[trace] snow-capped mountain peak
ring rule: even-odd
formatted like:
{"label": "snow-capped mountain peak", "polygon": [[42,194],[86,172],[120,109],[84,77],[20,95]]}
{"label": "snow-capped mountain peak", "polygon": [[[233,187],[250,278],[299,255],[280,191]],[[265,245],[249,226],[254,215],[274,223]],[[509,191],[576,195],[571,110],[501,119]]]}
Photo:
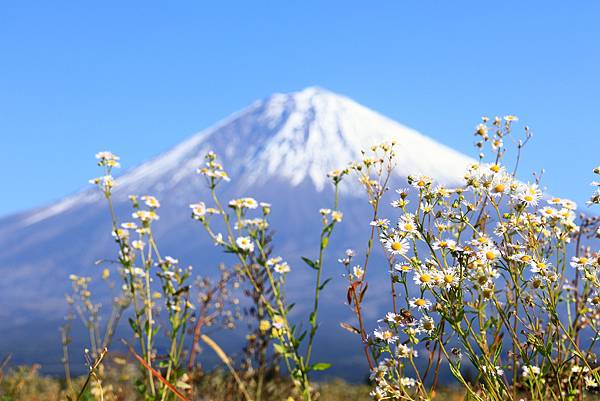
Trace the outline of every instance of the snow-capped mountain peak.
{"label": "snow-capped mountain peak", "polygon": [[[293,186],[308,183],[321,192],[327,185],[327,172],[333,169],[346,167],[351,161],[360,159],[362,150],[374,144],[396,140],[398,147],[397,174],[402,177],[411,174],[425,174],[444,184],[450,185],[459,183],[471,159],[413,130],[375,112],[346,97],[318,87],[309,87],[298,92],[274,94],[263,100],[257,101],[211,127],[194,135],[170,150],[122,175],[117,182],[116,196],[123,198],[130,194],[150,193],[160,196],[163,191],[170,191],[177,187],[189,187],[191,183],[199,180],[194,171],[204,163],[203,156],[210,150],[216,152],[226,169],[242,190],[279,180]],[[80,203],[97,202],[97,193],[85,191],[29,215],[24,224],[31,224],[62,212]]]}
{"label": "snow-capped mountain peak", "polygon": [[120,181],[136,186],[143,180],[168,175],[172,184],[184,179],[202,162],[202,156],[209,150],[215,151],[224,162],[227,169],[234,178],[242,178],[246,186],[278,178],[295,185],[309,180],[320,191],[326,185],[326,173],[332,169],[344,167],[350,162],[360,158],[360,151],[378,143],[395,139],[399,148],[398,174],[403,175],[423,173],[430,175],[439,181],[449,184],[459,182],[471,159],[357,103],[348,98],[317,87],[310,87],[298,92],[273,95],[262,101],[258,101],[214,126],[195,135],[170,151],[124,176]]}

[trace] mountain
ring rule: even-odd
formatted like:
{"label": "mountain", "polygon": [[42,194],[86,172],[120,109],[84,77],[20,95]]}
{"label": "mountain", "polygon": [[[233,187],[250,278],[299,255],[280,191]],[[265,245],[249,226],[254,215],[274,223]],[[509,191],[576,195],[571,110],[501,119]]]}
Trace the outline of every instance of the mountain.
{"label": "mountain", "polygon": [[[210,150],[216,152],[233,181],[222,188],[223,200],[246,195],[272,204],[271,226],[276,232],[276,252],[286,257],[294,269],[289,281],[289,296],[301,301],[310,276],[298,260],[301,255],[312,256],[318,246],[319,208],[331,206],[332,192],[325,174],[361,157],[360,151],[374,144],[395,139],[398,143],[398,163],[395,180],[402,186],[401,178],[423,172],[442,184],[453,185],[461,182],[465,168],[471,159],[347,98],[319,88],[311,87],[295,93],[276,94],[254,103],[151,160],[118,177],[114,197],[115,209],[121,221],[130,221],[129,194],[154,195],[161,201],[160,218],[155,227],[161,251],[194,266],[196,272],[209,274],[220,260],[231,260],[212,245],[197,222],[191,221],[188,204],[209,198],[202,178],[194,171],[204,163],[203,156]],[[96,188],[89,188],[53,204],[0,219],[0,332],[0,354],[17,349],[22,344],[38,344],[40,328],[54,333],[65,309],[64,295],[69,289],[68,274],[98,276],[99,268],[93,263],[98,259],[114,257],[115,246],[110,234],[110,218],[105,201]],[[325,317],[345,315],[341,271],[334,262],[348,246],[363,246],[369,220],[366,203],[356,185],[344,184],[341,193],[341,209],[345,215],[343,225],[335,236],[326,273],[339,283],[325,295]],[[384,307],[375,303],[372,310],[374,318]],[[355,343],[340,341],[336,350]],[[338,327],[336,320],[328,326]],[[337,329],[331,335],[342,335]]]}

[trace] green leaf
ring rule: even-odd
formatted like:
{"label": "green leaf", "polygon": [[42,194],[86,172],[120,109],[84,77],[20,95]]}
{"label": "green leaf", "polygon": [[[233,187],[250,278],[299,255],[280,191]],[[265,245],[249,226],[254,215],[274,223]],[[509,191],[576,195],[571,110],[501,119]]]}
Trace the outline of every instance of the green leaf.
{"label": "green leaf", "polygon": [[323,290],[327,284],[331,281],[331,278],[326,279],[319,287],[319,290]]}
{"label": "green leaf", "polygon": [[301,257],[301,258],[307,265],[316,270],[318,270],[318,268],[317,263],[305,257]]}
{"label": "green leaf", "polygon": [[310,367],[310,370],[315,371],[323,371],[329,369],[332,365],[329,363],[316,363]]}

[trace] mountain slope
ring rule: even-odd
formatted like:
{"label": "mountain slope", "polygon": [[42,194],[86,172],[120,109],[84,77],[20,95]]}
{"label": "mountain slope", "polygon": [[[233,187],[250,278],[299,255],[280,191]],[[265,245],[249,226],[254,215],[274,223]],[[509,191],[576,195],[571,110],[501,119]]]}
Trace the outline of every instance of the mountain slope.
{"label": "mountain slope", "polygon": [[[214,150],[232,178],[232,183],[224,187],[224,199],[247,195],[274,204],[270,223],[277,233],[276,249],[294,265],[298,257],[316,249],[314,234],[319,225],[318,208],[330,206],[331,192],[325,175],[329,170],[346,166],[349,162],[360,158],[360,151],[373,144],[394,139],[398,142],[398,178],[417,173],[426,174],[447,185],[459,184],[466,166],[473,160],[344,97],[318,88],[308,88],[300,92],[273,95],[265,100],[256,102],[212,127],[197,134],[166,152],[119,177],[114,194],[116,212],[122,220],[129,220],[130,211],[127,195],[152,194],[161,200],[160,219],[156,226],[158,241],[162,249],[202,272],[209,271],[219,261],[225,259],[203,235],[199,226],[190,219],[188,204],[208,199],[203,180],[195,172],[207,151]],[[0,306],[0,318],[5,329],[16,333],[19,326],[25,327],[37,318],[59,321],[65,308],[64,295],[68,290],[68,274],[99,275],[95,260],[115,255],[114,244],[110,235],[110,220],[105,201],[95,188],[90,188],[49,206],[0,219]],[[368,225],[367,208],[352,185],[346,185],[342,191],[342,209],[345,214],[344,228],[335,238],[336,246],[330,256],[334,261],[347,246],[360,244]],[[298,272],[290,282],[290,296],[301,299],[308,275]],[[333,292],[326,309],[343,309],[343,298]],[[333,267],[329,274],[335,277],[341,273]]]}

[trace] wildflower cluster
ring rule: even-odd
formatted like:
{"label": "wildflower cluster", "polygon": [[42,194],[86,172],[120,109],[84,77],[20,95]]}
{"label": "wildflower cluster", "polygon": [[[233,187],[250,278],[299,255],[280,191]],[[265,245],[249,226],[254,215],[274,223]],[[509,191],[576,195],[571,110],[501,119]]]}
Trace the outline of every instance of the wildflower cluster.
{"label": "wildflower cluster", "polygon": [[[374,212],[364,264],[351,267],[355,251],[349,251],[341,261],[348,271],[348,302],[356,314],[358,326],[349,329],[361,335],[375,388],[372,395],[375,399],[430,399],[435,390],[443,359],[471,397],[478,400],[521,399],[524,390],[530,399],[571,399],[582,394],[581,389],[594,390],[600,383],[593,350],[599,336],[598,253],[581,247],[582,231],[576,219],[576,203],[567,199],[544,196],[538,178],[533,184],[516,180],[516,165],[510,173],[502,162],[505,150],[504,141],[512,139],[511,128],[517,117],[509,116],[491,120],[486,118],[475,128],[482,159],[466,171],[463,186],[445,189],[426,176],[408,176],[409,189],[401,189],[390,205],[397,211],[394,223],[379,217],[379,206],[393,167],[392,157],[367,156],[352,166],[364,188]],[[378,237],[388,263],[390,279],[391,309],[371,334],[366,329],[361,310],[367,287],[366,271],[374,240]],[[477,385],[464,377],[462,354],[478,372]],[[485,163],[483,151],[488,148],[495,157],[492,163]],[[531,135],[527,128],[524,140],[516,141],[518,153]],[[393,150],[374,147],[371,152],[393,155]],[[423,350],[427,355],[418,361]]]}
{"label": "wildflower cluster", "polygon": [[[329,364],[321,363],[311,364],[313,342],[317,332],[317,319],[319,295],[329,280],[322,281],[323,258],[335,225],[342,220],[342,213],[337,210],[337,202],[338,187],[344,172],[332,172],[330,176],[335,187],[335,196],[334,209],[320,209],[322,225],[320,239],[319,255],[317,259],[302,258],[308,266],[316,271],[313,307],[308,320],[309,328],[302,330],[300,326],[290,322],[289,315],[294,305],[288,304],[285,298],[285,279],[292,269],[289,263],[280,256],[272,256],[269,244],[271,237],[268,218],[271,211],[271,205],[248,197],[230,200],[224,208],[215,191],[221,181],[228,181],[228,175],[217,161],[215,153],[209,152],[206,156],[206,166],[198,169],[198,173],[205,177],[214,206],[208,208],[203,201],[190,205],[193,218],[201,222],[214,243],[222,247],[224,251],[236,255],[240,270],[245,280],[257,296],[266,313],[265,318],[259,322],[259,331],[270,334],[275,352],[282,357],[291,378],[305,400],[312,398],[308,372],[327,369]],[[225,224],[225,233],[215,232],[212,216],[218,216]],[[266,276],[266,282],[258,282],[256,271],[263,272]],[[257,398],[260,398],[260,387],[257,391]]]}
{"label": "wildflower cluster", "polygon": [[[190,298],[190,279],[193,268],[181,266],[178,260],[170,256],[162,256],[160,252],[153,233],[153,224],[159,220],[158,210],[162,204],[154,196],[146,195],[139,197],[135,195],[128,196],[132,206],[131,220],[119,223],[112,204],[112,190],[116,182],[112,177],[112,169],[119,166],[118,157],[109,152],[100,152],[95,156],[99,160],[98,165],[104,169],[104,176],[89,181],[99,187],[107,199],[112,219],[112,235],[118,247],[118,272],[121,279],[121,290],[127,302],[123,307],[132,306],[132,315],[129,319],[129,324],[138,343],[138,348],[145,365],[143,370],[145,379],[137,382],[137,389],[150,400],[165,400],[172,399],[173,395],[166,383],[173,383],[184,389],[187,376],[183,367],[184,348],[188,325],[193,315],[195,308]],[[165,329],[168,346],[166,355],[159,355],[156,349],[157,339],[161,332],[161,328]],[[164,380],[157,380],[151,369],[161,369]],[[106,280],[110,275],[110,270],[105,268],[102,275]],[[163,326],[158,322],[161,316],[165,317],[168,323]],[[72,281],[79,287],[83,279],[75,277]],[[110,339],[102,345],[109,346]]]}

